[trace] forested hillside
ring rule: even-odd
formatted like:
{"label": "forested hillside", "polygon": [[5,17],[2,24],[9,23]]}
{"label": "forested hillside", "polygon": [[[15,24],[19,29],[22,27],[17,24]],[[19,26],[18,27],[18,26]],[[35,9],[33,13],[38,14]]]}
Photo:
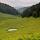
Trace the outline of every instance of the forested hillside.
{"label": "forested hillside", "polygon": [[39,3],[35,5],[33,5],[27,9],[23,12],[22,17],[28,17],[32,16],[38,18],[36,17],[40,17],[40,3]]}
{"label": "forested hillside", "polygon": [[16,9],[15,8],[3,3],[0,3],[0,12],[11,14],[13,15],[17,15],[18,13]]}

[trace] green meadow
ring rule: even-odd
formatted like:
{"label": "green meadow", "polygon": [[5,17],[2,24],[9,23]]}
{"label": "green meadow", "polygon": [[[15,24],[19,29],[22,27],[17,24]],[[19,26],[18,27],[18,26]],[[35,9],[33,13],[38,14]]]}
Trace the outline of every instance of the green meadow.
{"label": "green meadow", "polygon": [[[0,40],[40,40],[40,17],[38,18],[28,17],[30,18],[24,17],[26,18],[22,18],[19,16],[15,16],[2,13],[0,13]],[[7,31],[10,29],[15,29],[14,28],[19,30],[13,31]]]}

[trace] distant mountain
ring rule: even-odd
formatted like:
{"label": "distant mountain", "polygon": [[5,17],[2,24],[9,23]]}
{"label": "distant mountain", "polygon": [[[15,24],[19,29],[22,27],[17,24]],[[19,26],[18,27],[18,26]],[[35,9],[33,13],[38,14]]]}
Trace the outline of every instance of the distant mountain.
{"label": "distant mountain", "polygon": [[30,7],[23,7],[18,9],[17,10],[19,14],[19,15],[23,14],[24,11]]}
{"label": "distant mountain", "polygon": [[3,3],[0,3],[0,12],[8,13],[9,14],[13,15],[17,15],[18,13],[16,9],[15,8]]}
{"label": "distant mountain", "polygon": [[19,8],[18,11],[20,13],[24,13],[22,12],[28,8],[26,7],[22,7],[24,8]]}

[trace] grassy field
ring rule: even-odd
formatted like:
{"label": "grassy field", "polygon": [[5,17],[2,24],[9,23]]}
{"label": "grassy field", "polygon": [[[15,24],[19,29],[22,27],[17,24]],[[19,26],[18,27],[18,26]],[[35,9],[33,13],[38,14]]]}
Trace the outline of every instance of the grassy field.
{"label": "grassy field", "polygon": [[[6,14],[0,13],[0,40],[23,40],[21,39],[26,40],[40,40],[40,18],[32,18],[34,17],[27,18],[23,18],[16,16]],[[11,28],[13,28],[14,29],[15,28],[19,30],[16,31],[9,31],[7,30]]]}

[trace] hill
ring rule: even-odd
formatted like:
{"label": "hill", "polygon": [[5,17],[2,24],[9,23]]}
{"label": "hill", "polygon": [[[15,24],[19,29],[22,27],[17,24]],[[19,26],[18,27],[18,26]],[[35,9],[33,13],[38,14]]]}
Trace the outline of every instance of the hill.
{"label": "hill", "polygon": [[17,10],[19,14],[19,15],[23,14],[24,11],[30,7],[23,7],[18,9]]}
{"label": "hill", "polygon": [[13,15],[17,15],[18,13],[16,9],[15,8],[3,3],[0,3],[0,12],[7,13]]}
{"label": "hill", "polygon": [[19,13],[23,13],[23,11],[27,9],[27,7],[23,7],[18,9],[17,9]]}
{"label": "hill", "polygon": [[40,3],[39,3],[35,5],[33,5],[27,9],[25,10],[24,11],[22,15],[22,17],[28,17],[32,16],[36,18],[39,17],[40,17]]}

